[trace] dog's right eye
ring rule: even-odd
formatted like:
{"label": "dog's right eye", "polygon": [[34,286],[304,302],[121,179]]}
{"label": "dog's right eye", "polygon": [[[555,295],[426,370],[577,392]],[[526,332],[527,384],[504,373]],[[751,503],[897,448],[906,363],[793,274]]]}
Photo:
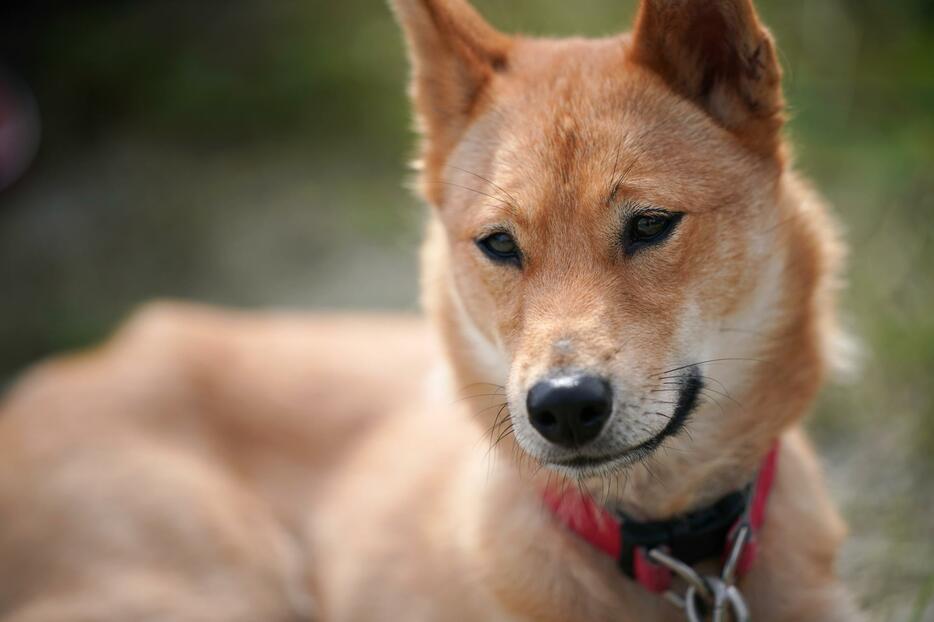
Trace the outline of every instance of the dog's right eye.
{"label": "dog's right eye", "polygon": [[521,266],[521,254],[518,245],[512,236],[505,232],[496,232],[477,240],[478,247],[492,260],[499,263],[509,263],[519,267]]}

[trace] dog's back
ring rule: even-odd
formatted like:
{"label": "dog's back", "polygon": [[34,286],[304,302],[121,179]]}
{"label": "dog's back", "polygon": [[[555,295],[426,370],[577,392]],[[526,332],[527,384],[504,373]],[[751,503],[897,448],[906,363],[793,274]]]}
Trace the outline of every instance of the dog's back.
{"label": "dog's back", "polygon": [[93,351],[47,362],[27,375],[2,404],[0,422],[0,619],[13,621],[168,619],[203,620],[292,620],[309,611],[310,574],[305,566],[302,536],[317,502],[316,493],[353,447],[393,407],[419,400],[427,375],[429,340],[422,323],[413,318],[382,316],[308,317],[227,313],[189,306],[158,304],[136,315],[109,343]]}

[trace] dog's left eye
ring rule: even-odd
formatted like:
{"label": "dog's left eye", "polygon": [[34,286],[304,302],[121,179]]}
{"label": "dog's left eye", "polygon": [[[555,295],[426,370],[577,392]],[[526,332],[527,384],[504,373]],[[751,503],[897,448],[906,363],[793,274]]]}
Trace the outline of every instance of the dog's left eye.
{"label": "dog's left eye", "polygon": [[503,232],[496,232],[477,240],[477,244],[484,253],[491,259],[497,262],[506,263],[510,263],[517,266],[521,266],[521,259],[520,250],[517,243],[509,233]]}
{"label": "dog's left eye", "polygon": [[645,213],[637,214],[630,219],[624,237],[624,244],[627,253],[631,253],[644,246],[655,244],[662,241],[672,232],[682,215],[668,212],[647,212]]}

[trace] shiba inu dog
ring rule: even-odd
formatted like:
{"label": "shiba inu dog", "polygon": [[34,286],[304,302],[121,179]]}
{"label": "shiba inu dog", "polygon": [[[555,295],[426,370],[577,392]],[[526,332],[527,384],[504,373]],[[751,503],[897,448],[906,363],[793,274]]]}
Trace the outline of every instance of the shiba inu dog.
{"label": "shiba inu dog", "polygon": [[541,39],[500,34],[463,0],[392,0],[412,60],[412,94],[420,136],[419,191],[432,207],[423,256],[424,300],[432,329],[404,317],[310,318],[254,316],[172,305],[146,309],[101,350],[43,365],[11,393],[0,417],[0,619],[12,622],[74,620],[461,620],[628,621],[700,619],[775,621],[860,619],[833,566],[844,528],[829,500],[814,456],[798,427],[834,359],[836,282],[842,251],[833,222],[821,202],[792,169],[782,135],[783,101],[775,46],[749,0],[642,0],[632,33],[603,39]]}

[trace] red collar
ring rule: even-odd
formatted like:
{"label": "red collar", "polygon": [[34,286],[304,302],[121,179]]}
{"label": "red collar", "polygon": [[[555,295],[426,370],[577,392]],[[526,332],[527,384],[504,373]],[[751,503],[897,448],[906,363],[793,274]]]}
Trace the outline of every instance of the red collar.
{"label": "red collar", "polygon": [[665,521],[640,522],[610,511],[576,489],[559,491],[547,489],[543,499],[559,521],[593,546],[618,561],[623,571],[650,591],[660,593],[669,589],[672,579],[670,569],[649,559],[648,550],[661,546],[671,555],[690,565],[709,558],[722,557],[731,549],[734,536],[742,525],[748,525],[750,534],[742,550],[736,572],[741,576],[750,569],[757,555],[758,541],[757,535],[764,521],[767,501],[773,485],[779,448],[777,440],[764,460],[754,483],[744,489],[725,496],[711,505]]}

